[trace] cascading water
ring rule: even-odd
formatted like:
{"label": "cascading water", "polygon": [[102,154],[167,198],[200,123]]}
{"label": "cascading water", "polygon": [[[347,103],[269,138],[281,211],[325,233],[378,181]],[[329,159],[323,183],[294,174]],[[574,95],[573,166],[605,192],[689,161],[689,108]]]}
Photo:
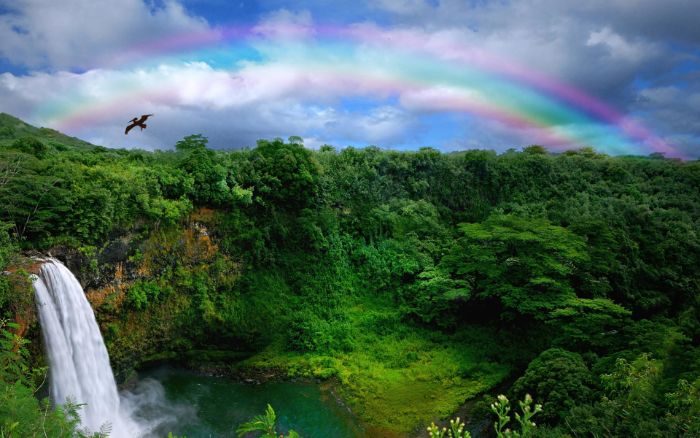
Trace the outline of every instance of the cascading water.
{"label": "cascading water", "polygon": [[[162,438],[170,432],[178,433],[181,427],[190,428],[188,433],[203,436],[199,428],[212,437],[212,425],[225,428],[220,419],[200,421],[197,414],[197,404],[201,397],[207,405],[224,400],[228,403],[245,405],[247,400],[257,400],[262,395],[256,388],[249,388],[247,397],[241,402],[236,395],[229,394],[235,384],[223,384],[223,393],[219,383],[196,384],[186,402],[178,403],[167,400],[165,389],[161,383],[152,378],[145,378],[135,383],[129,391],[118,392],[114,376],[110,366],[108,354],[92,309],[79,282],[71,272],[56,259],[44,260],[39,272],[34,281],[38,311],[49,363],[50,396],[54,404],[64,404],[67,400],[84,405],[79,411],[81,426],[91,432],[99,431],[105,423],[111,425],[110,438]],[[231,405],[222,408],[221,415],[232,415]],[[305,392],[299,395],[305,400],[310,396]],[[313,415],[326,415],[314,409]],[[279,393],[283,398],[287,392],[283,391]]]}
{"label": "cascading water", "polygon": [[137,425],[120,408],[120,400],[115,380],[110,366],[108,354],[93,312],[78,281],[68,268],[56,260],[50,259],[44,262],[38,275],[34,280],[39,316],[50,366],[50,396],[54,403],[63,404],[68,399],[76,403],[85,404],[79,411],[82,426],[92,431],[98,431],[106,422],[111,425],[110,436],[115,438],[140,436]]}

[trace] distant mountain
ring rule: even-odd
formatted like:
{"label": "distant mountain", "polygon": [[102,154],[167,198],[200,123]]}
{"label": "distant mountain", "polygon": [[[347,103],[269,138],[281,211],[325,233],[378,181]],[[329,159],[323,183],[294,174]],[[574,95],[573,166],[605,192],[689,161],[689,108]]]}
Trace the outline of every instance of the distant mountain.
{"label": "distant mountain", "polygon": [[0,146],[8,146],[18,139],[29,137],[33,137],[48,146],[60,147],[61,146],[85,150],[92,149],[98,146],[77,138],[68,136],[53,129],[41,127],[39,128],[31,125],[11,115],[4,113],[0,113]]}

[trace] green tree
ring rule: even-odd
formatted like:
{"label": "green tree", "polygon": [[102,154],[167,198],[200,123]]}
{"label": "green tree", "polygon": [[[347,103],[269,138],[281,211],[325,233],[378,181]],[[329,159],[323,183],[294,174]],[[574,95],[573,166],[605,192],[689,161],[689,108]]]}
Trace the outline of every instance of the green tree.
{"label": "green tree", "polygon": [[208,139],[201,134],[194,134],[185,137],[176,143],[175,148],[178,152],[183,152],[187,153],[192,152],[198,150],[206,149],[206,145],[208,144]]}
{"label": "green tree", "polygon": [[186,137],[176,145],[177,151],[186,153],[180,163],[180,168],[193,178],[192,200],[198,205],[227,206],[233,201],[233,192],[227,181],[227,170],[217,161],[215,152],[206,148],[207,139],[198,134]]}
{"label": "green tree", "polygon": [[668,408],[664,418],[666,424],[667,422],[670,432],[678,436],[700,436],[700,377],[691,383],[683,379],[678,381],[676,390],[665,395],[668,403]]}
{"label": "green tree", "polygon": [[660,394],[658,390],[663,366],[659,361],[651,359],[646,353],[631,361],[622,358],[618,359],[610,373],[601,376],[604,395],[600,400],[592,405],[582,404],[573,406],[564,419],[566,426],[574,435],[585,434],[596,436],[640,436],[661,437],[666,436],[666,427],[661,420],[663,411],[659,403]]}
{"label": "green tree", "polygon": [[461,280],[471,291],[472,296],[479,299],[497,299],[506,309],[539,319],[549,319],[553,310],[566,306],[576,297],[572,284],[573,276],[578,265],[588,258],[581,238],[562,227],[556,226],[543,219],[529,219],[509,215],[493,214],[482,223],[460,224],[461,235],[453,249],[441,260],[441,266],[455,278]]}
{"label": "green tree", "polygon": [[[11,228],[11,225],[1,222],[0,223],[0,272],[4,272],[7,266],[15,254],[15,247],[10,237],[8,232]],[[11,289],[9,280],[6,275],[0,275],[0,318],[5,317],[3,310],[9,308],[11,302],[16,295]]]}
{"label": "green tree", "polygon": [[529,364],[525,374],[516,381],[512,388],[514,395],[519,399],[529,393],[539,400],[545,400],[541,416],[544,421],[554,423],[565,415],[571,407],[582,404],[592,402],[595,388],[595,379],[579,354],[556,348],[552,348],[543,352]]}
{"label": "green tree", "polygon": [[12,148],[23,152],[29,154],[33,155],[38,158],[44,158],[48,152],[48,148],[43,142],[32,136],[26,136],[15,140],[12,144]]}
{"label": "green tree", "polygon": [[258,202],[272,202],[277,208],[297,211],[310,204],[316,194],[320,171],[320,165],[310,151],[304,148],[302,144],[294,143],[284,143],[278,139],[271,141],[260,140],[251,155],[251,162],[252,166],[249,185],[255,188],[255,196]]}

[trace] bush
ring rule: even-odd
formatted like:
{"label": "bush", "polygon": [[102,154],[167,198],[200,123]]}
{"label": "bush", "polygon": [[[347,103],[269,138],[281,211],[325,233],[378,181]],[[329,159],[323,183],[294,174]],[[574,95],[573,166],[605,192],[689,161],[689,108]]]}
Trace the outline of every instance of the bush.
{"label": "bush", "polygon": [[304,312],[296,315],[292,319],[289,324],[288,335],[288,345],[293,350],[301,352],[310,352],[325,353],[349,351],[353,349],[354,343],[351,334],[352,327],[349,322],[344,318],[335,317],[328,319],[323,319],[316,315],[310,312]]}
{"label": "bush", "polygon": [[161,287],[155,281],[137,281],[127,290],[127,302],[134,308],[138,310],[144,310],[151,303],[157,302],[162,293]]}
{"label": "bush", "polygon": [[593,376],[579,354],[556,348],[551,348],[542,353],[530,363],[524,375],[516,381],[513,387],[513,392],[519,399],[527,393],[534,394],[535,398],[546,401],[544,405],[544,411],[541,415],[542,420],[551,422],[563,417],[570,408],[577,405],[592,401],[594,381]]}
{"label": "bush", "polygon": [[44,158],[48,150],[47,146],[36,138],[30,136],[26,136],[16,140],[12,144],[12,148],[23,152],[29,154],[36,156],[38,158]]}

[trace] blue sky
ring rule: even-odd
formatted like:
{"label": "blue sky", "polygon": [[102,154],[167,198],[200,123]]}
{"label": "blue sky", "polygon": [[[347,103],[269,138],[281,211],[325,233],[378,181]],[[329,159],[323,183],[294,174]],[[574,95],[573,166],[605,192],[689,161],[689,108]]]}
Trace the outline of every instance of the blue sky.
{"label": "blue sky", "polygon": [[[503,150],[522,147],[542,139],[537,130],[484,115],[485,111],[453,110],[415,98],[419,95],[449,96],[451,84],[434,81],[420,89],[404,85],[384,94],[367,81],[348,84],[335,77],[321,78],[296,67],[303,57],[294,58],[275,29],[369,26],[385,35],[411,34],[442,47],[477,47],[490,55],[581,91],[647,128],[659,140],[686,157],[700,156],[700,28],[696,21],[698,6],[695,0],[592,0],[585,2],[553,0],[386,0],[346,2],[324,1],[122,0],[117,7],[109,0],[65,0],[60,2],[0,0],[0,111],[110,147],[170,148],[181,137],[197,132],[208,136],[215,147],[235,148],[255,145],[256,139],[300,135],[311,148],[327,143],[340,147],[372,145],[407,150],[429,145],[447,151],[470,148]],[[141,45],[186,35],[211,32],[230,26],[259,29],[260,39],[199,47],[124,63],[112,62],[113,58]],[[45,108],[73,107],[79,101],[101,111],[71,124]],[[140,112],[157,112],[157,116],[146,131],[125,138],[122,123]],[[629,151],[652,152],[646,145],[611,147],[618,137],[590,136],[583,139],[604,152]],[[346,49],[358,75],[375,67],[365,43]],[[601,132],[588,126],[561,122],[546,127],[553,132]],[[135,80],[155,86],[165,83],[184,84],[155,94],[144,84],[141,91],[124,94]],[[330,58],[333,48],[310,36],[301,51],[307,55],[316,49]],[[480,103],[492,96],[475,84],[472,90],[455,90],[480,94]],[[434,60],[417,56],[416,65]],[[125,102],[124,95],[133,96],[133,101]]]}

